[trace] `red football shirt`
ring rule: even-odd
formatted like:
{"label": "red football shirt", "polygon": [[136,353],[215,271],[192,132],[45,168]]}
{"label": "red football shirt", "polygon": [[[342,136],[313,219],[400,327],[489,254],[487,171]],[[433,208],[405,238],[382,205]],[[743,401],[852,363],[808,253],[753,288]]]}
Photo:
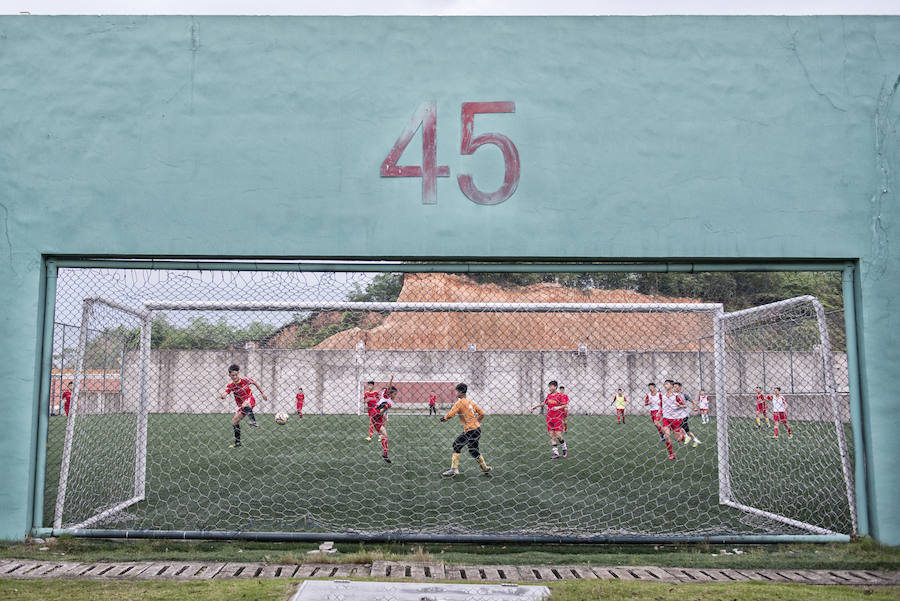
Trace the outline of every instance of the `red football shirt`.
{"label": "red football shirt", "polygon": [[240,378],[238,382],[231,381],[226,387],[225,391],[226,395],[233,392],[236,404],[240,407],[243,403],[249,399],[251,408],[255,406],[255,399],[250,388],[251,384],[255,385],[256,383],[252,379],[246,378]]}
{"label": "red football shirt", "polygon": [[429,404],[433,406],[436,404],[436,395],[431,394],[429,398]]}
{"label": "red football shirt", "polygon": [[559,393],[549,393],[546,398],[547,410],[546,417],[548,420],[553,419],[562,419],[566,417],[567,413],[568,397]]}
{"label": "red football shirt", "polygon": [[365,391],[363,397],[367,410],[373,410],[378,403],[379,399],[379,393],[376,391]]}

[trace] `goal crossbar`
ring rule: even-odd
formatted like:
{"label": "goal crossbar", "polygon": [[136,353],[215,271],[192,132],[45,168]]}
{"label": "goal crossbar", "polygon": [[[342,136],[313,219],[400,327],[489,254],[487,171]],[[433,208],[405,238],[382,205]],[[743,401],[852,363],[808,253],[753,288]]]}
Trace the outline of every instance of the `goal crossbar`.
{"label": "goal crossbar", "polygon": [[280,311],[365,311],[380,312],[384,311],[399,312],[552,312],[578,313],[591,312],[660,312],[671,313],[698,312],[713,313],[722,309],[722,305],[718,303],[511,303],[489,302],[234,302],[230,301],[214,302],[179,302],[145,301],[143,305],[146,311],[178,310]]}

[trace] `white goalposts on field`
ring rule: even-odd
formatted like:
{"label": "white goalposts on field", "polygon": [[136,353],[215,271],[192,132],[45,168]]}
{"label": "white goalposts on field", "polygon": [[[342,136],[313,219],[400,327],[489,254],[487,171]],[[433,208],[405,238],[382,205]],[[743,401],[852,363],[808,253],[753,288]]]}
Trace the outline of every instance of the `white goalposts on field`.
{"label": "white goalposts on field", "polygon": [[[818,341],[815,348],[819,355],[823,369],[824,391],[829,400],[835,427],[842,472],[853,533],[857,532],[857,515],[854,486],[848,448],[839,406],[830,341],[823,305],[816,297],[807,295],[728,313],[723,313],[716,319],[715,330],[716,356],[720,354],[720,343],[723,359],[727,360],[725,345],[726,336],[731,332],[777,316],[783,312],[807,306],[814,310]],[[832,535],[836,532],[746,504],[737,499],[732,487],[729,453],[728,403],[720,403],[717,398],[717,413],[719,457],[719,475],[720,503],[748,513],[773,520],[817,534]],[[723,372],[717,372],[717,379],[723,376],[728,367],[724,360]]]}
{"label": "white goalposts on field", "polygon": [[[140,323],[140,332],[134,468],[133,495],[101,510],[66,528],[79,529],[91,527],[145,499],[147,463],[147,438],[151,327],[154,313],[160,311],[278,311],[282,312],[301,311],[416,312],[543,313],[687,313],[708,315],[712,323],[715,403],[716,414],[719,504],[816,534],[837,534],[830,530],[755,507],[736,498],[732,485],[729,436],[729,392],[726,388],[726,373],[729,368],[726,338],[732,329],[757,317],[763,319],[785,309],[802,304],[810,304],[814,307],[818,328],[820,353],[824,367],[826,394],[830,397],[841,458],[846,493],[854,533],[857,525],[854,493],[847,446],[840,416],[827,328],[821,303],[814,296],[805,296],[726,314],[721,303],[504,303],[482,302],[178,302],[146,301],[140,310],[98,297],[84,299],[75,371],[70,416],[66,429],[54,517],[54,528],[62,528],[74,438],[84,375],[90,318],[95,306],[123,312]],[[357,362],[357,382],[368,375],[362,373]]]}
{"label": "white goalposts on field", "polygon": [[65,436],[54,515],[53,528],[61,528],[66,499],[76,420],[79,410],[79,400],[83,397],[86,368],[85,363],[88,345],[88,333],[91,316],[96,306],[102,306],[119,311],[138,319],[140,323],[139,352],[140,362],[138,388],[138,405],[136,413],[137,423],[135,437],[134,480],[131,489],[132,496],[102,510],[78,523],[67,527],[73,529],[83,529],[98,523],[145,499],[146,483],[147,433],[148,414],[147,407],[147,377],[150,358],[151,334],[151,312],[134,309],[116,302],[98,297],[90,297],[83,300],[82,314],[73,380],[73,390]]}

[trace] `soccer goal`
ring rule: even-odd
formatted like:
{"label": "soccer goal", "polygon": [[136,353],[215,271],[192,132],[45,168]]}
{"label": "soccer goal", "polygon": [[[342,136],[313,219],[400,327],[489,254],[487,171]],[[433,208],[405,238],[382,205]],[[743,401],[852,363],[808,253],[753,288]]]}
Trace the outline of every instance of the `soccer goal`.
{"label": "soccer goal", "polygon": [[[531,540],[614,540],[638,537],[855,533],[846,394],[836,382],[841,352],[832,350],[818,300],[808,296],[728,314],[719,303],[665,302],[633,293],[616,297],[636,302],[604,302],[607,293],[577,293],[591,302],[535,301],[561,292],[546,286],[514,303],[485,300],[362,302],[324,299],[284,301],[292,273],[251,281],[253,293],[273,300],[212,300],[233,293],[236,276],[201,279],[196,301],[182,279],[154,283],[145,294],[83,301],[72,412],[65,424],[53,526],[128,531],[315,533],[390,538],[527,537]],[[693,445],[677,443],[672,462],[645,403],[651,381],[662,390],[665,379],[679,381],[692,404],[708,396],[709,411],[689,417]],[[479,450],[493,469],[487,478],[463,448],[458,479],[442,478],[461,427],[456,417],[442,424],[459,382],[468,383],[467,396],[485,411]],[[362,401],[363,385],[373,380],[379,393],[392,377],[400,395],[388,415],[386,441],[373,440]],[[553,380],[571,399],[561,435],[569,452],[558,460],[543,401]],[[227,392],[232,364],[257,385],[253,415],[243,415]],[[779,386],[788,405],[775,440],[771,400],[758,429],[754,414],[757,384],[766,398]],[[441,298],[441,289],[428,274],[408,278],[405,287],[419,286],[434,298]],[[289,295],[302,299],[316,296],[293,282]],[[293,410],[298,389],[305,394],[302,417]],[[437,397],[437,416],[426,407],[432,389]],[[292,415],[283,425],[274,421],[276,412]],[[619,395],[625,397],[626,410],[617,411]]]}
{"label": "soccer goal", "polygon": [[[92,297],[84,300],[73,378],[73,388],[63,447],[53,522],[55,528],[62,528],[65,511],[67,528],[82,529],[99,524],[145,498],[147,448],[147,384],[150,350],[150,314],[104,298]],[[134,358],[136,349],[137,364],[129,364],[129,358]],[[123,403],[126,394],[135,402]]]}
{"label": "soccer goal", "polygon": [[719,319],[716,355],[723,354],[720,363],[727,400],[717,404],[718,424],[720,503],[756,516],[774,520],[817,534],[836,534],[835,530],[857,532],[857,520],[850,452],[847,392],[838,391],[835,376],[835,358],[847,355],[832,348],[823,305],[813,296],[803,296],[722,315]]}

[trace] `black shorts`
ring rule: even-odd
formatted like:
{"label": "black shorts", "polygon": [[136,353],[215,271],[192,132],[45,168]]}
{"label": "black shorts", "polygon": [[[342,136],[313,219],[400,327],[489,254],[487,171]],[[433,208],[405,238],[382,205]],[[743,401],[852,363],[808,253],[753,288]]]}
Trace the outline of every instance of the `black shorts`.
{"label": "black shorts", "polygon": [[465,432],[458,436],[453,443],[453,447],[454,453],[459,453],[464,446],[468,446],[470,453],[476,457],[480,454],[479,447],[479,443],[481,432],[480,428],[476,428]]}

